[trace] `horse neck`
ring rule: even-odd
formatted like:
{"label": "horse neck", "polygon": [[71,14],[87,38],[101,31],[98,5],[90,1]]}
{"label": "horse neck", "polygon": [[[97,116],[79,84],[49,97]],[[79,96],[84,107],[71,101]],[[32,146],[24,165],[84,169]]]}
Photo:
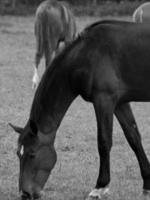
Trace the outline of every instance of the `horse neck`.
{"label": "horse neck", "polygon": [[54,132],[56,132],[68,108],[72,102],[76,97],[76,96],[72,91],[68,82],[67,81],[66,77],[64,77],[64,73],[58,73],[57,77],[54,74],[51,80],[49,85],[48,82],[46,88],[41,91],[43,92],[39,95],[39,99],[37,104],[32,106],[31,118],[34,118],[34,120],[38,126],[41,132],[48,134]]}

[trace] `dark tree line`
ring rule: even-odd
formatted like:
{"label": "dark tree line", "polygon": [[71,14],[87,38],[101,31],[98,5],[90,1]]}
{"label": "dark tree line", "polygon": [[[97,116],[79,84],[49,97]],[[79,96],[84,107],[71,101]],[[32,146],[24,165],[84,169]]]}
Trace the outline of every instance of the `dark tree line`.
{"label": "dark tree line", "polygon": [[[110,0],[64,0],[72,4],[80,4],[78,5],[83,4],[96,4],[109,1]],[[24,3],[28,3],[27,2],[30,4],[38,4],[44,0],[18,0]],[[120,3],[122,1],[132,1],[130,2],[139,1],[144,1],[142,0],[112,0],[114,3],[114,1]],[[14,0],[13,0],[11,1],[16,1]],[[57,1],[62,1],[60,0],[59,0]]]}
{"label": "dark tree line", "polygon": [[[113,1],[114,3],[114,1],[118,3],[125,1],[129,1],[132,2],[137,1],[141,2],[139,1],[143,2],[143,0],[64,0],[73,5],[83,5],[87,4],[96,5],[102,3],[104,3],[108,1]],[[43,1],[45,0],[0,0],[0,4],[2,4],[6,6],[11,6],[14,10],[18,4],[21,4],[30,5],[28,6],[33,5],[37,5]],[[62,0],[57,0],[60,1]]]}

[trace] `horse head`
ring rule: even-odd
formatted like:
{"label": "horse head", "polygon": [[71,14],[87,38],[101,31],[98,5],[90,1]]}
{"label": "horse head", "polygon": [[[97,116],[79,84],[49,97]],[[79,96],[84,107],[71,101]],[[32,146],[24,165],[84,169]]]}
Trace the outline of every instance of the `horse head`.
{"label": "horse head", "polygon": [[19,185],[19,189],[22,194],[22,199],[36,199],[40,197],[41,196],[41,192],[56,162],[56,153],[53,144],[53,134],[50,135],[52,136],[44,135],[43,134],[43,133],[39,131],[35,123],[31,120],[29,120],[29,121],[25,127],[26,128],[21,128],[10,124],[13,129],[17,132],[19,133],[17,154],[19,159],[20,165]]}

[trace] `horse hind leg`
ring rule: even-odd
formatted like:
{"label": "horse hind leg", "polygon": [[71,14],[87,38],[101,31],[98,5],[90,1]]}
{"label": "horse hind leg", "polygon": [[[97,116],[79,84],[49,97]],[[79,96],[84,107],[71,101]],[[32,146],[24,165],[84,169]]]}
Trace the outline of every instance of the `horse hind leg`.
{"label": "horse hind leg", "polygon": [[143,179],[143,187],[144,191],[150,191],[150,164],[148,160],[142,145],[141,138],[136,122],[130,106],[129,104],[124,104],[119,106],[118,106],[115,111],[115,114],[124,132],[126,138],[130,146],[134,152],[138,160],[142,177]]}

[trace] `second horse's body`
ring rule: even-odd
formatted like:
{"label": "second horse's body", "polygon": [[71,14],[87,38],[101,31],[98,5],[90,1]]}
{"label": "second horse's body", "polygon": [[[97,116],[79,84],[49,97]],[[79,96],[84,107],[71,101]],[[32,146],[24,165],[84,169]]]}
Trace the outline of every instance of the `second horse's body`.
{"label": "second horse's body", "polygon": [[44,54],[45,58],[45,66],[48,67],[53,59],[60,49],[59,49],[61,41],[62,42],[66,45],[72,41],[75,38],[76,34],[76,25],[74,16],[69,7],[68,4],[54,0],[47,0],[43,2],[42,2],[37,9],[36,13],[35,22],[35,29],[36,45],[35,66],[34,74],[33,79],[33,87],[37,87],[38,81],[39,81],[38,72],[38,66],[41,58]]}

